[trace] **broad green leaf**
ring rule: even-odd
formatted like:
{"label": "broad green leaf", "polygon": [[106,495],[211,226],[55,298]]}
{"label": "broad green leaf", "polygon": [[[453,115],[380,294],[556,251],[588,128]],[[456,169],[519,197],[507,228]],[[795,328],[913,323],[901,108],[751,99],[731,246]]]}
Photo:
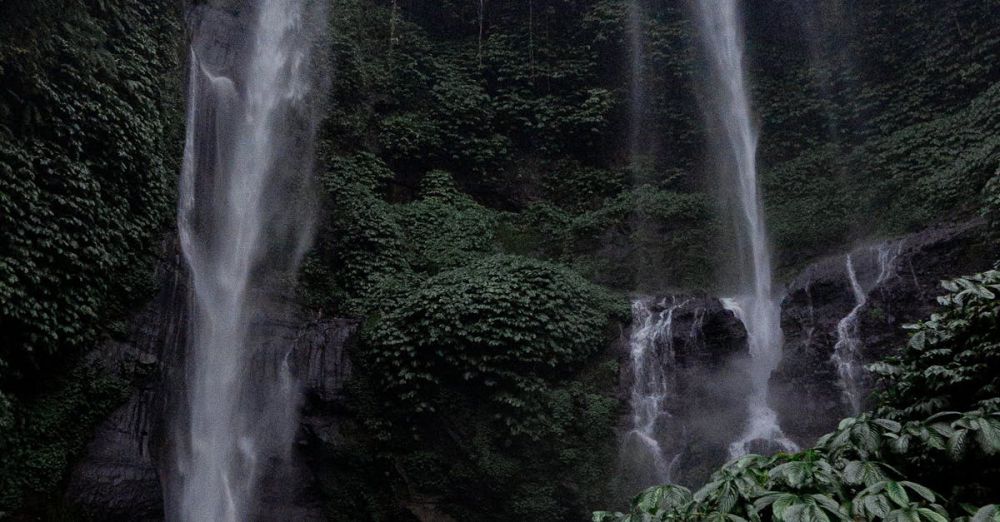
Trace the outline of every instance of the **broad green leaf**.
{"label": "broad green leaf", "polygon": [[901,507],[906,507],[910,505],[910,499],[904,487],[900,483],[893,481],[885,481],[885,490],[888,497],[894,502]]}

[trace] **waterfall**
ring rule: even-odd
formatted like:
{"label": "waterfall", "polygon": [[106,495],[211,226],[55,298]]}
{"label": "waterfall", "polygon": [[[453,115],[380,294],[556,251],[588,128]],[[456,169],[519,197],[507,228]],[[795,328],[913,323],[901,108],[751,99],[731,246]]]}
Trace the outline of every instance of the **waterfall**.
{"label": "waterfall", "polygon": [[636,168],[639,157],[648,152],[642,144],[643,140],[643,116],[647,108],[647,94],[644,80],[645,40],[643,25],[643,9],[639,0],[634,0],[629,4],[627,23],[630,57],[629,114],[629,130],[628,139],[631,167]]}
{"label": "waterfall", "polygon": [[176,477],[169,477],[167,515],[170,520],[199,521],[240,521],[260,519],[258,497],[261,481],[274,477],[276,467],[290,451],[296,425],[297,387],[288,370],[289,347],[268,340],[267,318],[282,303],[311,236],[314,205],[310,185],[314,140],[319,112],[312,92],[320,73],[314,63],[313,47],[327,20],[320,0],[262,0],[234,15],[203,6],[192,11],[187,130],[180,189],[178,224],[181,245],[191,280],[191,315],[185,359],[186,371],[183,402],[175,420]]}
{"label": "waterfall", "polygon": [[685,304],[675,302],[668,304],[665,299],[657,303],[647,298],[638,298],[632,301],[633,329],[628,341],[628,346],[633,377],[630,397],[631,417],[631,428],[623,438],[621,450],[623,466],[639,488],[672,482],[671,469],[678,456],[668,459],[658,439],[662,426],[671,416],[668,410],[669,387],[668,374],[674,358],[673,347],[673,312]]}
{"label": "waterfall", "polygon": [[[863,346],[859,324],[860,314],[868,302],[868,293],[860,282],[855,269],[853,255],[849,253],[846,257],[846,271],[856,304],[847,316],[840,320],[836,328],[836,340],[832,361],[837,368],[844,397],[852,415],[861,414],[863,406],[864,378],[861,354]],[[875,249],[878,266],[878,274],[872,288],[877,287],[887,281],[892,274],[893,263],[899,251],[898,247],[894,249],[886,243]]]}
{"label": "waterfall", "polygon": [[758,186],[756,156],[758,136],[752,120],[745,76],[743,37],[737,0],[700,0],[695,3],[710,64],[713,94],[711,117],[721,124],[723,149],[719,155],[731,158],[736,192],[737,216],[743,240],[749,245],[749,254],[743,262],[740,273],[747,295],[725,301],[727,305],[745,325],[748,335],[752,389],[748,392],[749,421],[745,434],[729,448],[734,457],[748,452],[751,444],[760,441],[779,444],[788,450],[794,446],[783,435],[774,411],[768,404],[769,378],[780,362],[783,338],[780,326],[780,300],[774,296],[772,286],[772,269],[769,245]]}

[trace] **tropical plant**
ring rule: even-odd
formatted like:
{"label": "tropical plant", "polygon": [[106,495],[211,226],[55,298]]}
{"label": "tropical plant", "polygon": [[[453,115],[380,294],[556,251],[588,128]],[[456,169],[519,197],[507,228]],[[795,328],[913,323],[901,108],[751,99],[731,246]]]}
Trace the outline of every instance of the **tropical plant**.
{"label": "tropical plant", "polygon": [[947,293],[938,299],[939,309],[929,319],[907,327],[912,331],[908,345],[899,354],[870,367],[887,384],[879,395],[882,415],[899,420],[919,418],[943,410],[971,410],[1000,411],[1000,271],[992,270],[973,276],[959,278],[942,283]]}

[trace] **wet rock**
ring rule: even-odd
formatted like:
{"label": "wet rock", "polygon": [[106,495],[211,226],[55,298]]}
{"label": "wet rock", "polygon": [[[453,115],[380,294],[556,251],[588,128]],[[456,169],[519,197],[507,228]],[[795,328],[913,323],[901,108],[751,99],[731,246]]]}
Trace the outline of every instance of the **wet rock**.
{"label": "wet rock", "polygon": [[[98,427],[82,458],[72,468],[65,493],[67,502],[75,506],[90,519],[102,521],[127,520],[145,521],[162,520],[163,504],[159,472],[156,464],[158,447],[154,436],[162,418],[163,398],[160,387],[161,361],[167,347],[174,346],[183,334],[183,317],[178,313],[183,296],[183,286],[179,275],[180,257],[175,253],[161,261],[156,270],[156,277],[161,289],[152,301],[131,319],[131,330],[125,339],[106,341],[87,355],[85,363],[133,383],[135,390],[129,399]],[[172,243],[166,243],[163,251],[176,252]]]}
{"label": "wet rock", "polygon": [[787,450],[779,442],[766,439],[756,439],[746,443],[746,449],[749,454],[764,455],[771,455]]}
{"label": "wet rock", "polygon": [[[941,280],[989,269],[997,253],[984,239],[985,227],[980,221],[931,229],[880,244],[863,246],[850,253],[857,282],[867,301],[856,312],[860,345],[858,366],[880,360],[906,344],[906,333],[902,326],[926,317],[935,309],[936,297],[942,294]],[[771,380],[771,400],[786,434],[801,445],[808,445],[835,427],[839,419],[851,413],[836,365],[832,359],[838,339],[838,324],[859,305],[848,274],[846,254],[824,259],[810,266],[791,282],[782,305],[782,327],[785,338],[783,361]],[[863,372],[858,384],[862,398],[873,388],[874,384]]]}
{"label": "wet rock", "polygon": [[[207,35],[191,43],[200,66],[215,76],[232,77],[234,69],[241,60],[247,51],[245,38],[246,26],[251,21],[252,7],[246,0],[212,0],[206,3],[199,3],[189,8],[186,15],[189,35]],[[198,30],[203,24],[212,27],[211,31]]]}

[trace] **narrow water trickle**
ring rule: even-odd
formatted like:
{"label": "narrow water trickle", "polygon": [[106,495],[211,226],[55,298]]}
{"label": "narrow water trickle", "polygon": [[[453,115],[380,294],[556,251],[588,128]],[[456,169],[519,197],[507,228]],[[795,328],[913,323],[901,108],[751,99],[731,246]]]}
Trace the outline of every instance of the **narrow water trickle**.
{"label": "narrow water trickle", "polygon": [[671,482],[671,465],[675,459],[666,455],[658,439],[661,425],[671,417],[668,408],[669,388],[668,375],[673,359],[673,321],[674,311],[683,304],[664,300],[657,303],[645,297],[633,300],[633,329],[628,342],[633,378],[630,396],[631,418],[631,428],[623,439],[621,453],[632,479],[646,486]]}
{"label": "narrow water trickle", "polygon": [[832,360],[837,368],[845,402],[853,416],[862,413],[864,397],[864,372],[862,354],[863,345],[860,329],[860,315],[868,303],[868,292],[882,284],[891,277],[895,259],[899,252],[899,245],[894,247],[888,244],[882,244],[874,249],[878,265],[878,274],[875,281],[868,290],[864,288],[857,275],[852,254],[846,256],[846,272],[856,304],[849,314],[839,321],[836,330],[837,339]]}
{"label": "narrow water trickle", "polygon": [[191,283],[185,386],[174,424],[175,475],[168,478],[167,519],[185,521],[242,521],[260,519],[259,488],[289,452],[297,422],[297,385],[288,371],[288,348],[269,341],[268,317],[285,301],[300,260],[310,241],[314,211],[310,181],[314,141],[319,111],[312,92],[319,75],[312,53],[325,22],[323,2],[312,0],[262,0],[236,14],[201,6],[192,10],[187,130],[177,224]]}
{"label": "narrow water trickle", "polygon": [[711,99],[706,108],[710,118],[721,126],[719,158],[728,158],[726,179],[734,182],[736,210],[740,238],[748,247],[748,255],[741,261],[740,278],[745,294],[726,301],[726,305],[745,325],[748,335],[752,389],[748,393],[749,419],[743,436],[730,446],[731,456],[740,456],[761,445],[793,449],[794,445],[783,434],[775,412],[768,403],[769,378],[780,362],[783,338],[780,326],[780,300],[774,295],[771,257],[759,190],[756,161],[758,136],[752,120],[745,72],[743,36],[738,0],[698,0],[696,9],[709,62]]}

